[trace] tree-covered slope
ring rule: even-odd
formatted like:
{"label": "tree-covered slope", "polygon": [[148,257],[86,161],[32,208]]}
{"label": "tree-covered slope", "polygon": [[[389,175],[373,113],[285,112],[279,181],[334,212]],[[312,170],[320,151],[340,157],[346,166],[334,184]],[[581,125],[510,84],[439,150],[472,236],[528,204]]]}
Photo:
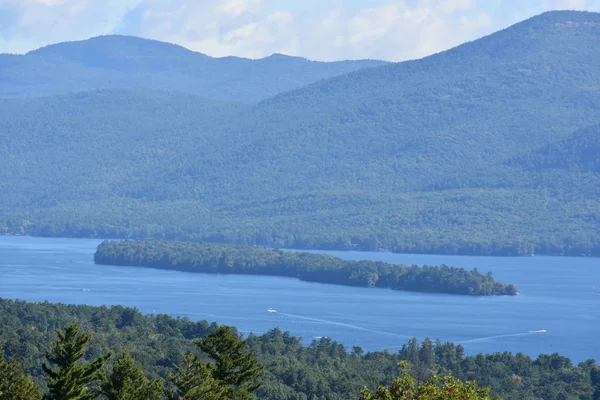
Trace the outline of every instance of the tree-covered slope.
{"label": "tree-covered slope", "polygon": [[[57,235],[196,239],[280,246],[377,249],[384,248],[400,251],[510,255],[538,253],[600,255],[600,179],[594,167],[594,155],[573,158],[571,168],[533,168],[516,161],[577,138],[575,131],[597,123],[600,97],[600,13],[549,12],[528,20],[484,38],[420,60],[365,69],[289,91],[251,106],[212,103],[190,96],[163,93],[150,95],[121,91],[120,102],[104,103],[101,92],[34,99],[4,99],[1,106],[0,156],[4,161],[0,191],[0,230],[6,232]],[[164,96],[164,101],[146,100],[146,96]]]}
{"label": "tree-covered slope", "polygon": [[385,62],[372,60],[329,62],[314,62],[302,58],[285,56],[277,54],[263,59],[255,60],[234,57],[214,58],[172,44],[125,36],[102,36],[83,41],[62,43],[45,47],[23,55],[0,55],[0,96],[46,95],[106,88],[144,88],[181,91],[219,100],[253,102],[320,80],[347,73],[358,69],[380,65]]}
{"label": "tree-covered slope", "polygon": [[6,167],[0,170],[2,198],[0,207],[4,212],[18,208],[30,209],[70,202],[82,202],[103,199],[108,201],[120,197],[136,197],[137,188],[156,183],[150,200],[164,200],[177,192],[169,186],[182,184],[179,178],[145,173],[160,170],[169,175],[169,161],[177,159],[183,148],[202,149],[204,144],[215,132],[214,127],[236,116],[248,106],[242,104],[218,102],[203,99],[193,95],[161,91],[113,89],[38,98],[0,99],[0,157]]}
{"label": "tree-covered slope", "polygon": [[433,187],[490,187],[515,183],[511,174],[502,174],[502,161],[518,150],[532,149],[597,121],[600,97],[600,13],[553,12],[541,15],[479,40],[424,59],[364,70],[322,82],[266,100],[254,108],[232,150],[252,153],[252,164],[237,165],[239,180],[260,179],[279,182],[292,190],[297,182],[289,182],[287,166],[302,172],[305,189],[321,189],[325,186],[348,189],[391,190],[421,190]]}
{"label": "tree-covered slope", "polygon": [[577,131],[560,141],[549,143],[538,150],[532,153],[515,160],[511,161],[521,165],[530,170],[537,171],[550,169],[567,170],[572,170],[600,174],[600,122],[589,127]]}

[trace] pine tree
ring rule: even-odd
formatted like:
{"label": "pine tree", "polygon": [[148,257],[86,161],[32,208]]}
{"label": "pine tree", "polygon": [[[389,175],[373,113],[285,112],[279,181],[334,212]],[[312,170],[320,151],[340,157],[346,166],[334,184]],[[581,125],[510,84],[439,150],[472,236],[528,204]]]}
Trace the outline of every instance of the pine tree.
{"label": "pine tree", "polygon": [[21,366],[15,362],[6,362],[2,351],[0,348],[0,400],[38,400],[42,398],[39,388],[33,381],[29,375],[25,374]]}
{"label": "pine tree", "polygon": [[246,351],[248,339],[242,340],[230,327],[224,326],[220,326],[215,333],[207,335],[206,337],[195,342],[201,350],[214,360],[214,365],[211,366],[213,378],[214,378],[229,387],[229,396],[233,399],[247,399],[252,398],[252,393],[258,389],[261,383],[256,379],[263,375],[263,368],[258,366],[258,362],[251,351]]}
{"label": "pine tree", "polygon": [[163,382],[160,380],[149,381],[141,367],[135,365],[135,361],[129,354],[127,350],[123,350],[114,365],[110,374],[105,374],[102,380],[102,394],[109,400],[156,400],[160,398],[163,393]]}
{"label": "pine tree", "polygon": [[198,399],[207,400],[228,400],[228,389],[224,384],[213,377],[213,370],[208,364],[201,361],[193,354],[187,354],[184,359],[185,363],[184,366],[176,366],[177,374],[169,377],[178,390],[177,394],[173,397],[180,400],[194,400]]}
{"label": "pine tree", "polygon": [[424,381],[430,379],[434,375],[436,371],[435,358],[435,352],[433,347],[433,343],[430,338],[426,338],[422,343],[419,351],[419,355],[420,367],[417,377],[419,381]]}
{"label": "pine tree", "polygon": [[81,333],[76,325],[69,325],[64,331],[58,330],[58,340],[52,353],[46,356],[50,364],[44,363],[43,369],[48,376],[48,382],[49,392],[45,399],[50,400],[94,400],[96,395],[90,386],[99,380],[102,368],[107,359],[111,357],[111,352],[90,363],[82,363],[85,347],[92,338],[91,334]]}

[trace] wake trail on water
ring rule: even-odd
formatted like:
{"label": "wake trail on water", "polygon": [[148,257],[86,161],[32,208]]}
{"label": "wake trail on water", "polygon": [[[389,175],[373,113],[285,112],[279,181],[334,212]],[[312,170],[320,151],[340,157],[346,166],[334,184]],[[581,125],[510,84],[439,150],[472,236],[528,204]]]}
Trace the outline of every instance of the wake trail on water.
{"label": "wake trail on water", "polygon": [[507,334],[491,336],[484,337],[472,339],[454,342],[460,344],[477,342],[502,338],[513,337],[520,337],[531,336],[542,333],[546,333],[546,330],[534,330],[530,331],[517,333]]}
{"label": "wake trail on water", "polygon": [[349,328],[362,331],[380,334],[384,335],[388,335],[402,338],[406,338],[406,336],[389,332],[375,330],[362,327],[356,325],[348,324],[340,322],[316,318],[303,316],[299,315],[280,312],[277,314],[281,315],[299,319],[311,321],[318,322],[330,325],[335,325]]}

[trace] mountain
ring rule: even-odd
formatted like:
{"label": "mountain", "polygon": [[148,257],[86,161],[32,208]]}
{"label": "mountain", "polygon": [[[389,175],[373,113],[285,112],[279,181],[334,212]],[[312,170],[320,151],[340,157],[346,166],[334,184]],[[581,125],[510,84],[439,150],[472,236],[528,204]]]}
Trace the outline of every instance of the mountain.
{"label": "mountain", "polygon": [[[32,99],[4,99],[0,104],[0,158],[5,160],[0,182],[0,228],[6,232],[51,235],[172,238],[280,246],[379,249],[412,252],[519,255],[536,253],[600,255],[600,178],[593,160],[573,155],[569,169],[544,168],[517,161],[579,139],[577,131],[598,123],[600,102],[600,14],[580,12],[547,12],[481,39],[423,59],[365,69],[324,80],[249,105],[227,102],[215,105],[198,97],[143,90],[108,91],[115,100],[106,101],[105,91]],[[589,140],[597,136],[591,128]]]}
{"label": "mountain", "polygon": [[171,44],[134,37],[120,36],[102,36],[83,41],[63,43],[52,45],[21,55],[0,55],[0,97],[31,95],[39,96],[105,88],[144,88],[185,92],[219,100],[254,102],[320,80],[354,71],[358,69],[386,64],[382,61],[368,60],[332,62],[315,62],[300,58],[276,54],[263,59],[255,60],[234,57],[214,58]]}
{"label": "mountain", "polygon": [[[373,189],[391,185],[399,189],[424,190],[432,181],[447,182],[449,173],[463,175],[465,165],[487,171],[490,164],[505,158],[518,147],[534,149],[554,137],[563,137],[580,127],[596,122],[600,105],[600,41],[600,13],[556,13],[544,14],[482,39],[424,59],[364,70],[318,83],[265,100],[253,110],[253,119],[257,124],[240,133],[240,140],[276,142],[277,149],[266,148],[270,153],[294,157],[307,154],[327,164],[317,167],[346,176],[349,188],[356,188],[357,183]],[[267,120],[273,129],[257,128]],[[423,170],[437,174],[424,180]],[[338,163],[334,154],[352,164]],[[288,129],[285,136],[279,133],[289,125],[294,132]],[[263,156],[259,149],[254,154],[254,160]],[[487,177],[478,186],[489,182]]]}

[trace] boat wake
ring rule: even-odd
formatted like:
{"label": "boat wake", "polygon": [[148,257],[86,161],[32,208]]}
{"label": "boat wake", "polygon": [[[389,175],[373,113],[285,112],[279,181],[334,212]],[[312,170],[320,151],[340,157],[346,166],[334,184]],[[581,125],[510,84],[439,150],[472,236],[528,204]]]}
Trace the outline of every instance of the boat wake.
{"label": "boat wake", "polygon": [[456,341],[455,343],[463,344],[466,343],[471,343],[483,341],[503,338],[514,337],[518,337],[531,336],[540,333],[547,333],[547,330],[544,329],[540,330],[536,330],[524,332],[508,334],[498,335],[472,339],[460,341]]}
{"label": "boat wake", "polygon": [[370,329],[355,325],[334,321],[316,318],[309,317],[293,314],[278,312],[279,315],[281,315],[304,320],[317,322],[325,324],[332,325],[340,326],[357,330],[379,334],[393,336],[405,339],[410,339],[410,337],[405,335],[396,334],[396,333],[382,331]]}

